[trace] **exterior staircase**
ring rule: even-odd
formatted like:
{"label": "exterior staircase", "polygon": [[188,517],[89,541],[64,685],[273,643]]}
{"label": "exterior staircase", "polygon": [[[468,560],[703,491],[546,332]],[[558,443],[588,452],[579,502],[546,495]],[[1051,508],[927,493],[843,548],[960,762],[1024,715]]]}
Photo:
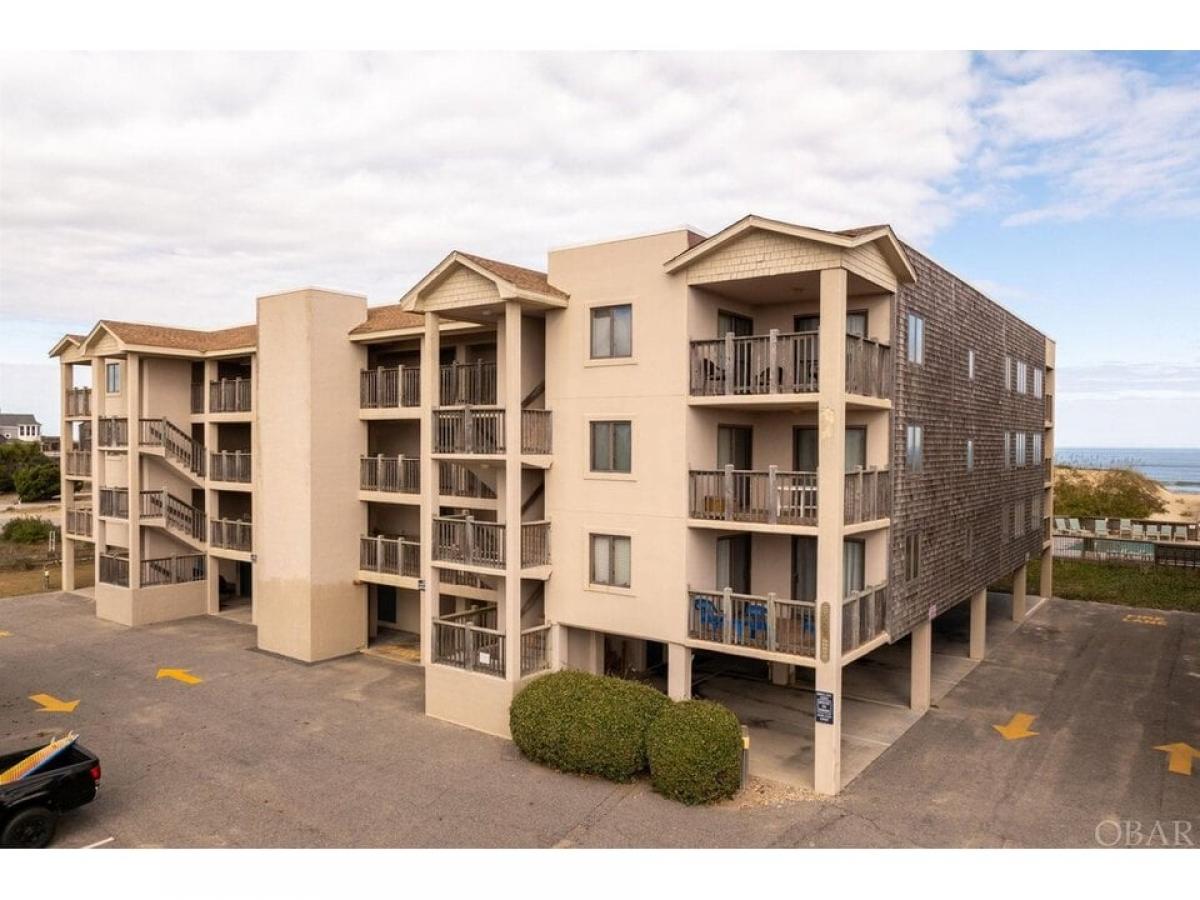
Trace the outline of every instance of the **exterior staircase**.
{"label": "exterior staircase", "polygon": [[206,534],[207,520],[204,510],[192,506],[164,489],[142,491],[140,499],[140,518],[142,523],[163,528],[193,549],[204,551],[206,547]]}
{"label": "exterior staircase", "polygon": [[204,444],[165,418],[140,418],[139,446],[144,449],[161,450],[161,458],[177,472],[198,485],[202,485],[204,480],[206,455]]}

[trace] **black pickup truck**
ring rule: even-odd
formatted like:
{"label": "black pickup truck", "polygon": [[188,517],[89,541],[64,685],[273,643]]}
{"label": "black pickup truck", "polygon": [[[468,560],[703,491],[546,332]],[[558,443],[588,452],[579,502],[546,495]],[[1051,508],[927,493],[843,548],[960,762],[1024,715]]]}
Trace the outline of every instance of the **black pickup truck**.
{"label": "black pickup truck", "polygon": [[[59,814],[90,802],[94,799],[101,776],[100,762],[97,756],[76,741],[55,757],[46,767],[9,784],[0,785],[0,848],[39,848],[47,846],[53,838]],[[34,747],[0,757],[0,772],[5,770],[40,748]]]}

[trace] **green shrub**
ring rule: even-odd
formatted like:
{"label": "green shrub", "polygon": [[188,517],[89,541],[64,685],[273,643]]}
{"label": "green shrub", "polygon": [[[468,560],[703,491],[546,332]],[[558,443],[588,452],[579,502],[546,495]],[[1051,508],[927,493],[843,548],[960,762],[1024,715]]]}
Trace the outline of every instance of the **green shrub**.
{"label": "green shrub", "polygon": [[13,484],[22,502],[31,502],[51,499],[60,492],[60,478],[58,466],[51,459],[40,462],[36,462],[16,470],[13,475]]}
{"label": "green shrub", "polygon": [[45,541],[54,529],[53,524],[44,519],[31,516],[24,516],[11,519],[5,523],[0,533],[0,538],[15,543],[32,543]]}
{"label": "green shrub", "polygon": [[1158,491],[1158,483],[1131,469],[1114,469],[1093,471],[1064,467],[1056,469],[1054,497],[1054,514],[1058,516],[1076,517],[1099,516],[1122,518],[1146,518],[1155,513],[1162,512],[1165,508]]}
{"label": "green shrub", "polygon": [[516,745],[529,760],[563,771],[598,776],[614,781],[628,781],[647,767],[646,732],[655,718],[671,705],[671,701],[652,687],[623,679],[565,670],[537,678],[515,697],[510,708],[510,729]]}
{"label": "green shrub", "polygon": [[721,705],[707,701],[691,700],[670,705],[652,724],[646,737],[652,784],[658,792],[671,799],[690,805],[701,804],[732,797],[739,788],[741,776],[742,738],[739,722],[733,713]]}

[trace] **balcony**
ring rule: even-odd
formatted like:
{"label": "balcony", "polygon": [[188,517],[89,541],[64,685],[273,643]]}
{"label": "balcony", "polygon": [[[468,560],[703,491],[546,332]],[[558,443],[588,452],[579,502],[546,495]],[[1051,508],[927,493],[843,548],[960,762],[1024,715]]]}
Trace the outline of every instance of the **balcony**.
{"label": "balcony", "polygon": [[690,358],[690,392],[692,396],[732,396],[811,393],[817,393],[819,372],[818,353],[819,334],[815,332],[782,333],[774,329],[767,335],[736,337],[731,333],[719,339],[691,341]]}
{"label": "balcony", "polygon": [[700,520],[791,525],[817,525],[817,473],[780,471],[775,466],[765,470],[736,470],[730,465],[722,470],[692,470],[689,479],[689,517]]}
{"label": "balcony", "polygon": [[105,584],[123,587],[129,587],[129,561],[127,557],[110,553],[100,553],[98,561],[98,581]]}
{"label": "balcony", "polygon": [[360,489],[364,491],[373,491],[391,493],[417,494],[420,490],[420,461],[416,458],[400,456],[390,457],[376,455],[360,457]]}
{"label": "balcony", "polygon": [[149,587],[189,583],[204,580],[206,576],[206,558],[204,554],[193,554],[191,555],[158,558],[144,560],[141,564],[141,575],[140,586],[144,588]]}
{"label": "balcony", "polygon": [[87,450],[70,450],[65,453],[65,470],[67,475],[84,478],[90,478],[92,473],[92,453]]}
{"label": "balcony", "polygon": [[164,489],[154,489],[141,491],[139,512],[141,519],[162,520],[162,526],[168,530],[198,543],[204,543],[206,537],[205,530],[206,516],[204,510],[192,506]]}
{"label": "balcony", "polygon": [[129,519],[129,493],[127,488],[101,488],[99,494],[99,515],[103,517],[123,519]]}
{"label": "balcony", "polygon": [[244,520],[214,519],[209,523],[210,535],[210,547],[248,553],[252,552],[253,547],[252,532],[252,522]]}
{"label": "balcony", "polygon": [[483,608],[439,617],[433,620],[432,646],[431,650],[433,662],[501,678],[505,678],[505,636],[497,627],[497,607],[492,605]]}
{"label": "balcony", "polygon": [[247,451],[220,451],[209,453],[209,481],[250,484],[252,478],[251,453]]}
{"label": "balcony", "polygon": [[885,585],[876,585],[854,593],[843,600],[842,615],[842,653],[848,653],[881,635],[885,632],[887,590]]}
{"label": "balcony", "polygon": [[250,378],[226,378],[211,381],[209,387],[209,414],[247,412],[251,410],[252,383]]}
{"label": "balcony", "polygon": [[439,461],[439,494],[443,496],[473,499],[497,500],[495,491],[481,480],[477,475],[465,466],[449,462]]}
{"label": "balcony", "polygon": [[477,361],[472,363],[454,363],[441,366],[439,372],[439,405],[444,406],[480,406],[495,405],[497,401],[497,368],[494,362]]}
{"label": "balcony", "polygon": [[1045,459],[1043,463],[1044,469],[1044,484],[1052,484],[1053,481],[1054,467],[1053,459]]}
{"label": "balcony", "polygon": [[891,482],[889,469],[860,469],[845,474],[844,501],[844,522],[848,525],[888,518],[891,514]]}
{"label": "balcony", "polygon": [[85,387],[69,389],[66,394],[64,408],[66,418],[85,418],[91,416],[91,389]]}
{"label": "balcony", "polygon": [[892,395],[893,372],[891,348],[887,345],[864,337],[848,334],[846,338],[846,393],[868,397],[887,399]]}
{"label": "balcony", "polygon": [[816,603],[777,598],[773,593],[765,596],[739,594],[727,590],[711,592],[688,591],[689,638],[734,646],[740,646],[769,652],[812,657],[816,656]]}
{"label": "balcony", "polygon": [[523,677],[551,668],[550,647],[550,637],[553,624],[547,623],[521,631],[520,646],[521,662],[520,675]]}
{"label": "balcony", "polygon": [[166,419],[162,418],[144,418],[139,420],[139,446],[161,448],[164,457],[198,479],[203,478],[205,466],[204,444]]}
{"label": "balcony", "polygon": [[100,448],[127,448],[129,440],[128,419],[123,417],[100,417],[97,423],[97,443]]}
{"label": "balcony", "polygon": [[381,536],[361,536],[359,570],[415,578],[420,577],[420,542]]}
{"label": "balcony", "polygon": [[66,534],[73,536],[91,538],[93,534],[93,515],[91,509],[66,509],[64,518]]}
{"label": "balcony", "polygon": [[360,409],[368,409],[415,408],[420,406],[420,369],[416,366],[399,366],[364,370],[360,371]]}
{"label": "balcony", "polygon": [[[473,517],[439,517],[434,517],[434,560],[493,569],[505,569],[505,523],[476,521]],[[525,569],[550,565],[549,521],[521,522],[521,566]]]}
{"label": "balcony", "polygon": [[505,453],[505,411],[501,408],[478,408],[466,407],[458,410],[435,410],[433,414],[433,452],[438,453],[473,455],[496,455]]}

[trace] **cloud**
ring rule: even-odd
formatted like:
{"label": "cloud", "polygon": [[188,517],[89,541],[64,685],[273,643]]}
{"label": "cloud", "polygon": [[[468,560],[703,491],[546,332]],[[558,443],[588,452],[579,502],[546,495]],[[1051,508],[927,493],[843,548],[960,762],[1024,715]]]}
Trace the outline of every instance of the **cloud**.
{"label": "cloud", "polygon": [[101,315],[211,326],[246,320],[255,294],[311,283],[368,292],[374,303],[396,298],[453,247],[523,263],[542,266],[546,247],[684,224],[717,229],[749,211],[836,227],[890,220],[911,240],[926,240],[954,218],[953,182],[977,140],[970,107],[977,90],[969,55],[727,54],[473,54],[147,55],[80,54],[6,57],[0,69],[0,112],[5,124],[0,153],[0,299],[4,312],[85,326]]}

